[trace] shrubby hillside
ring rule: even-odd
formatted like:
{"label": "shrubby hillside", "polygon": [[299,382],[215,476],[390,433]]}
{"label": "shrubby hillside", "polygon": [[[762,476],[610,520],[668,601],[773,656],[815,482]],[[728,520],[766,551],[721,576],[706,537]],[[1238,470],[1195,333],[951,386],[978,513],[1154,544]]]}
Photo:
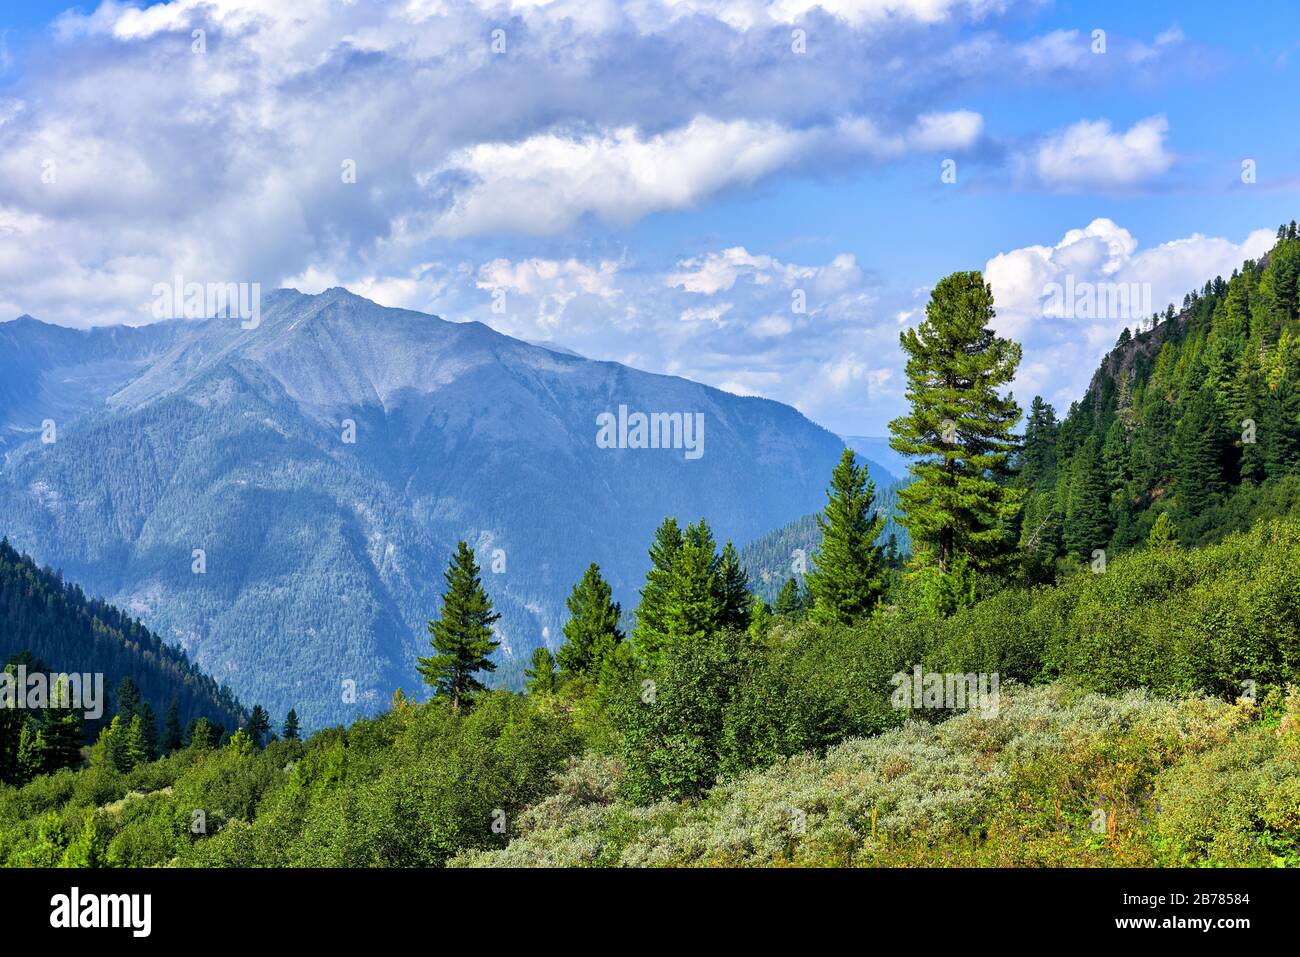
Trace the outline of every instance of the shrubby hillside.
{"label": "shrubby hillside", "polygon": [[699,801],[630,805],[618,799],[624,769],[615,759],[588,754],[556,778],[555,793],[531,807],[520,818],[517,836],[503,849],[464,851],[449,864],[465,867],[699,866],[1053,866],[1300,865],[1295,801],[1300,782],[1300,700],[1292,699],[1289,712],[1199,697],[1169,700],[1134,691],[1114,698],[1087,693],[1056,683],[1034,688],[1006,687],[997,719],[967,713],[937,725],[915,721],[872,738],[854,738],[822,753],[803,753],[721,783]]}
{"label": "shrubby hillside", "polygon": [[[979,273],[953,273],[934,287],[924,321],[901,333],[911,409],[891,424],[891,446],[911,461],[909,482],[897,486],[896,522],[909,533],[907,557],[880,548],[886,517],[864,464],[847,448],[828,472],[806,575],[767,600],[739,551],[692,512],[662,519],[649,538],[645,577],[632,615],[596,561],[574,576],[561,629],[527,659],[524,694],[487,689],[501,640],[488,570],[463,539],[444,570],[441,606],[411,664],[433,699],[419,704],[399,689],[386,712],[311,735],[270,740],[261,708],[225,743],[199,728],[161,760],[146,760],[121,727],[103,730],[85,760],[0,790],[0,857],[6,864],[155,866],[730,865],[1300,865],[1300,516],[1293,508],[1300,479],[1289,443],[1300,419],[1286,399],[1298,322],[1292,282],[1300,241],[1290,226],[1269,259],[1208,290],[1137,339],[1162,342],[1146,379],[1130,332],[1063,425],[1037,399],[1021,436],[1022,410],[1010,393],[1021,346],[995,334],[993,294]],[[1222,441],[1243,400],[1261,442]],[[1263,380],[1267,393],[1235,390]]]}
{"label": "shrubby hillside", "polygon": [[[1300,520],[1271,521],[1205,550],[1143,550],[1055,586],[1009,590],[937,624],[909,618],[901,608],[851,628],[773,617],[761,638],[735,631],[683,645],[603,688],[586,675],[563,675],[525,695],[489,692],[467,713],[397,697],[384,715],[257,749],[243,734],[219,749],[204,741],[122,774],[103,760],[0,791],[0,858],[9,864],[90,861],[98,864],[275,866],[841,864],[1300,865],[1300,697],[1283,689],[1300,683]],[[891,706],[891,675],[920,661],[928,668],[1003,673],[998,714],[899,711]],[[644,681],[656,683],[655,705],[643,703]],[[190,830],[196,809],[206,818],[203,834]]]}

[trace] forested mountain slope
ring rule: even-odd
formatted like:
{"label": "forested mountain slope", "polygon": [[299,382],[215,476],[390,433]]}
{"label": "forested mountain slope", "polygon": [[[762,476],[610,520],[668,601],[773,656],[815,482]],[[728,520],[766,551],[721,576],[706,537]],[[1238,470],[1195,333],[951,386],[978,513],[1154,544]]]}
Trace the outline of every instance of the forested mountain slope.
{"label": "forested mountain slope", "polygon": [[[196,667],[184,651],[165,643],[136,620],[106,602],[86,596],[78,584],[66,582],[60,573],[36,565],[30,558],[17,552],[6,540],[0,539],[0,664],[21,659],[31,671],[39,668],[42,674],[74,673],[103,676],[102,718],[86,721],[85,732],[91,741],[119,704],[111,699],[124,679],[130,679],[143,703],[150,704],[158,729],[174,706],[176,719],[183,729],[199,718],[231,732],[245,720],[245,709],[232,693]],[[5,749],[0,760],[16,758]],[[17,747],[17,739],[6,743]]]}
{"label": "forested mountain slope", "polygon": [[1300,269],[1300,239],[1294,222],[1279,229],[1277,246],[1259,261],[1247,262],[1226,280],[1219,276],[1187,294],[1179,311],[1172,307],[1133,330],[1126,329],[1093,378],[1088,391],[1058,424],[1053,408],[1037,398],[1028,413],[1020,482],[1030,490],[1020,524],[1020,542],[1047,560],[1066,555],[1080,561],[1097,549],[1123,549],[1144,542],[1160,513],[1167,513],[1185,545],[1213,541],[1260,518],[1290,511],[1300,500],[1300,306],[1296,282]]}
{"label": "forested mountain slope", "polygon": [[[665,514],[692,521],[706,514],[721,537],[744,542],[822,505],[825,477],[843,445],[790,407],[523,343],[482,326],[386,308],[336,288],[314,297],[283,289],[265,296],[260,326],[246,329],[234,319],[163,323],[140,330],[70,331],[26,319],[0,325],[0,364],[26,386],[0,393],[0,421],[16,438],[0,470],[0,529],[18,546],[135,615],[168,641],[178,642],[210,674],[279,715],[294,706],[311,727],[382,707],[395,687],[419,687],[414,658],[429,647],[424,624],[438,612],[442,567],[460,538],[477,548],[497,610],[503,676],[516,672],[534,646],[559,643],[565,596],[591,560],[598,561],[625,607],[633,608],[647,563],[645,544]],[[698,458],[681,449],[601,448],[596,417],[622,406],[631,412],[699,414],[705,427]],[[58,440],[43,444],[38,433],[44,419],[55,420]]]}

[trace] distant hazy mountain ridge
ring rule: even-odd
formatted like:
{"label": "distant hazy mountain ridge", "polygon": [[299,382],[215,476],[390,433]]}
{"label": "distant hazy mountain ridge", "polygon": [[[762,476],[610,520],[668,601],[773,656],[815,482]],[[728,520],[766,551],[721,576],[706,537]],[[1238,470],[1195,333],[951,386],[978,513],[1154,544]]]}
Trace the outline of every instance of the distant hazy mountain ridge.
{"label": "distant hazy mountain ridge", "polygon": [[[310,726],[378,708],[396,687],[419,688],[413,658],[427,649],[424,622],[438,611],[444,565],[458,538],[478,548],[486,586],[501,612],[502,674],[539,643],[558,644],[567,593],[589,561],[599,562],[626,608],[635,605],[653,529],[664,516],[707,517],[720,536],[744,543],[822,506],[826,480],[842,446],[837,438],[787,406],[521,342],[484,327],[380,306],[338,288],[313,297],[281,289],[263,298],[261,324],[248,330],[232,319],[163,322],[139,329],[68,330],[25,319],[0,325],[0,528],[19,547],[141,618],[249,703],[263,703],[276,714],[295,706]],[[707,440],[698,459],[670,449],[600,446],[598,416],[620,409],[682,414],[702,423]]]}

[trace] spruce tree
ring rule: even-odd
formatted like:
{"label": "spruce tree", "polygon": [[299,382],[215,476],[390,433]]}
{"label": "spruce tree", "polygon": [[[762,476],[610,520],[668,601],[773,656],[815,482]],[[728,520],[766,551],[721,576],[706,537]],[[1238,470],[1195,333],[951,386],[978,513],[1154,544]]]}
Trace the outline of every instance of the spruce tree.
{"label": "spruce tree", "polygon": [[213,747],[217,744],[219,737],[211,723],[205,717],[200,717],[193,720],[190,725],[186,736],[188,748],[202,750]]}
{"label": "spruce tree", "polygon": [[283,726],[282,735],[285,740],[299,740],[300,734],[299,720],[295,709],[291,708],[287,713]]}
{"label": "spruce tree", "polygon": [[637,654],[648,661],[655,661],[667,641],[666,604],[672,581],[673,564],[682,546],[682,536],[676,518],[665,518],[657,530],[650,551],[651,564],[638,608],[633,636]]}
{"label": "spruce tree", "polygon": [[796,578],[792,577],[786,580],[778,594],[774,608],[775,614],[790,618],[801,618],[805,609],[805,600],[799,584]]}
{"label": "spruce tree", "polygon": [[750,623],[752,601],[749,590],[748,575],[740,561],[738,553],[731,542],[727,541],[722,550],[719,561],[718,578],[720,609],[720,626],[740,630],[746,630]]}
{"label": "spruce tree", "polygon": [[453,712],[468,707],[473,694],[485,688],[474,676],[479,672],[496,670],[490,656],[500,644],[493,639],[492,625],[501,617],[492,611],[492,604],[481,584],[480,571],[472,550],[462,540],[445,574],[447,587],[441,617],[427,623],[434,655],[418,658],[418,671],[429,685],[434,688],[435,699],[450,701]]}
{"label": "spruce tree", "polygon": [[915,563],[922,567],[933,565],[946,574],[959,554],[965,555],[976,570],[998,566],[1010,550],[1006,530],[1017,511],[1024,491],[1011,488],[1005,480],[1011,476],[1010,458],[1017,445],[1013,430],[1021,415],[1013,397],[999,394],[1013,379],[1021,357],[1020,345],[996,335],[990,326],[995,316],[992,294],[979,271],[946,276],[933,290],[923,323],[902,333],[899,340],[906,355],[907,397],[911,404],[910,414],[890,422],[892,449],[916,459],[909,468],[915,481],[898,493],[903,513],[900,523],[910,531]]}
{"label": "spruce tree", "polygon": [[[85,736],[83,713],[75,708],[52,706],[44,712],[42,735],[44,743],[45,773],[52,773],[62,768],[75,768],[81,765],[81,751]],[[71,705],[66,693],[66,679],[60,679],[59,690],[56,696],[60,702]]]}
{"label": "spruce tree", "polygon": [[1108,506],[1109,496],[1096,435],[1089,437],[1073,465],[1073,473],[1064,526],[1065,542],[1072,555],[1080,559],[1089,559],[1093,550],[1106,547],[1112,531]]}
{"label": "spruce tree", "polygon": [[822,533],[822,541],[806,583],[811,600],[810,618],[821,623],[855,624],[870,614],[884,594],[887,578],[880,550],[875,544],[884,524],[884,517],[873,513],[874,484],[868,475],[866,465],[856,466],[854,452],[846,447],[832,474],[824,512],[817,515],[817,524]]}
{"label": "spruce tree", "polygon": [[566,601],[570,619],[562,627],[566,639],[556,655],[561,671],[568,675],[588,674],[599,662],[599,658],[607,648],[624,640],[624,634],[619,630],[620,605],[612,600],[612,587],[601,577],[599,566],[592,562]]}
{"label": "spruce tree", "polygon": [[151,761],[159,757],[159,736],[157,719],[152,705],[146,701],[141,706],[140,713],[143,729],[143,741],[147,760]]}
{"label": "spruce tree", "polygon": [[244,729],[256,749],[263,747],[270,727],[268,713],[260,704],[256,704],[253,708]]}
{"label": "spruce tree", "polygon": [[1032,493],[1025,502],[1021,533],[1020,546],[1024,552],[1043,564],[1052,562],[1060,553],[1063,531],[1061,515],[1056,503],[1057,492],[1053,490]]}
{"label": "spruce tree", "polygon": [[1222,445],[1223,431],[1218,407],[1212,387],[1208,384],[1191,398],[1175,433],[1176,489],[1179,515],[1196,518],[1218,502],[1223,490]]}
{"label": "spruce tree", "polygon": [[128,725],[133,717],[139,713],[141,705],[141,695],[138,687],[130,677],[122,677],[115,694],[116,714],[121,717],[124,725]]}
{"label": "spruce tree", "polygon": [[168,709],[165,721],[162,746],[165,753],[170,754],[181,749],[183,745],[182,727],[179,716],[178,702],[174,698]]}
{"label": "spruce tree", "polygon": [[1129,478],[1129,468],[1130,456],[1128,444],[1128,434],[1120,418],[1115,418],[1106,433],[1101,452],[1102,465],[1108,489],[1112,492],[1122,492],[1127,486]]}
{"label": "spruce tree", "polygon": [[19,736],[16,754],[16,774],[12,775],[14,784],[22,786],[44,771],[48,765],[45,742],[40,724],[34,720],[25,720],[22,724]]}
{"label": "spruce tree", "polygon": [[696,523],[690,524],[683,535],[681,546],[673,562],[669,589],[665,601],[664,619],[668,642],[698,640],[722,627],[722,591],[720,577],[720,562],[713,533],[703,518]]}
{"label": "spruce tree", "polygon": [[1267,474],[1266,434],[1267,422],[1266,418],[1267,388],[1262,373],[1253,369],[1246,377],[1243,389],[1245,408],[1245,418],[1240,425],[1241,430],[1238,440],[1240,455],[1238,474],[1241,481],[1262,482]]}
{"label": "spruce tree", "polygon": [[1161,512],[1157,517],[1148,536],[1148,547],[1157,550],[1163,550],[1176,549],[1179,544],[1177,536],[1178,530],[1167,512]]}
{"label": "spruce tree", "polygon": [[548,648],[542,645],[533,651],[530,661],[530,668],[525,671],[526,689],[529,694],[553,693],[556,689],[557,684],[556,667],[556,660]]}
{"label": "spruce tree", "polygon": [[1290,377],[1280,379],[1276,388],[1264,401],[1263,421],[1259,424],[1258,437],[1264,446],[1263,468],[1267,478],[1274,479],[1300,471],[1300,390],[1293,385]]}
{"label": "spruce tree", "polygon": [[1023,450],[1021,456],[1021,482],[1029,488],[1041,485],[1050,485],[1056,474],[1056,446],[1058,427],[1054,408],[1039,396],[1034,396],[1026,422]]}
{"label": "spruce tree", "polygon": [[[115,752],[116,757],[119,762],[118,771],[128,772],[148,760],[146,738],[141,714],[136,713],[125,727],[120,745],[120,749]],[[121,719],[115,717],[115,722]]]}

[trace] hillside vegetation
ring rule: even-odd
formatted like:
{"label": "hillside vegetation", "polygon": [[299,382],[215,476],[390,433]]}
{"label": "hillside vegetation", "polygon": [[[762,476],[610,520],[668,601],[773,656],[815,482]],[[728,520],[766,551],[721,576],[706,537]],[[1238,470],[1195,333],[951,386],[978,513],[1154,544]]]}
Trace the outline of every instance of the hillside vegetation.
{"label": "hillside vegetation", "polygon": [[[830,474],[806,574],[766,601],[731,542],[719,543],[708,521],[665,518],[655,530],[631,633],[615,590],[593,561],[572,588],[558,648],[539,647],[528,660],[526,694],[486,690],[500,639],[490,586],[473,549],[461,541],[444,573],[443,602],[416,665],[432,699],[420,704],[398,689],[387,712],[299,739],[269,740],[261,708],[226,742],[200,732],[159,761],[140,760],[110,726],[83,762],[0,790],[0,859],[9,864],[278,866],[607,865],[1300,865],[1300,514],[1295,513],[1300,412],[1288,403],[1298,319],[1294,282],[1300,244],[1291,225],[1268,260],[1214,284],[1136,339],[1128,332],[1064,424],[1035,399],[1023,437],[1015,431],[1022,412],[1009,392],[1022,350],[993,331],[993,294],[979,273],[953,273],[934,287],[924,321],[902,332],[910,412],[891,423],[892,447],[912,460],[910,482],[898,488],[898,524],[909,532],[910,556],[887,554],[879,544],[886,520],[866,467],[846,448]],[[1243,421],[1240,446],[1226,438]]]}
{"label": "hillside vegetation", "polygon": [[[861,627],[836,628],[775,617],[761,642],[737,631],[680,647],[650,670],[666,718],[629,749],[619,741],[638,727],[625,709],[640,708],[641,673],[605,705],[586,678],[527,695],[487,692],[468,713],[397,697],[390,712],[298,741],[277,740],[259,751],[243,733],[221,748],[202,742],[122,775],[101,763],[0,790],[0,858],[9,864],[89,861],[115,865],[342,866],[652,864],[1300,864],[1300,700],[1281,689],[1300,680],[1300,520],[1271,521],[1202,551],[1140,552],[1058,586],[1009,591],[935,625],[880,615]],[[890,675],[920,660],[951,671],[1003,670],[999,715],[899,712],[890,706]],[[1217,692],[1254,680],[1253,698],[1229,702]],[[1121,691],[1147,682],[1157,691]]]}

